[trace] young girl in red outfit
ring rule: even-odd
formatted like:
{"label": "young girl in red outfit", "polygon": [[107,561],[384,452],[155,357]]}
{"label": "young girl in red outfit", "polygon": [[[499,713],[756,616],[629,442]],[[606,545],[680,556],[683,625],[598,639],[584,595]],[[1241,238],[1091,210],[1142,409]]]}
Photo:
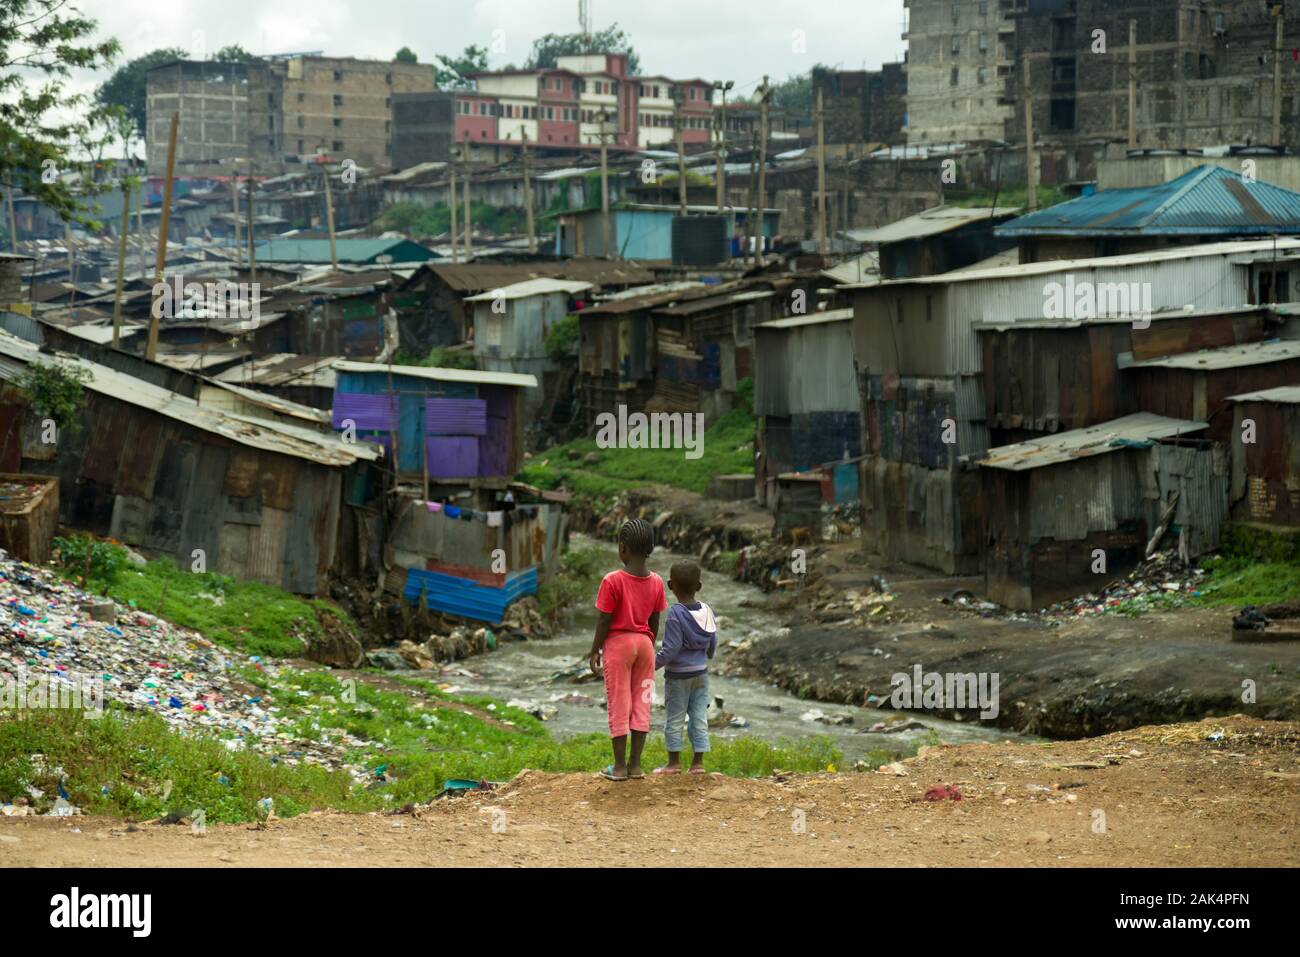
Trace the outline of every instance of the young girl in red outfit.
{"label": "young girl in red outfit", "polygon": [[[600,584],[595,604],[600,613],[589,658],[593,672],[599,673],[602,657],[614,762],[600,773],[608,779],[618,781],[644,777],[640,759],[650,724],[650,706],[654,689],[655,645],[661,612],[667,608],[663,578],[649,570],[646,563],[654,547],[652,526],[640,519],[625,521],[619,532],[619,557],[625,567],[607,574]],[[626,752],[629,733],[631,738],[630,754]]]}

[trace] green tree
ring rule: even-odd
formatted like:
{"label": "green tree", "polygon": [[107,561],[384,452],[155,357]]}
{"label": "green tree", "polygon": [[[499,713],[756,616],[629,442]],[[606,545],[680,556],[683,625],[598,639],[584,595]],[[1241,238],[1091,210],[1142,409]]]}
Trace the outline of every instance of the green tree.
{"label": "green tree", "polygon": [[146,112],[147,74],[150,69],[187,57],[187,52],[180,48],[162,48],[131,60],[119,67],[108,80],[99,86],[94,95],[95,102],[103,108],[116,107],[122,109],[133,125],[135,134],[140,137],[145,137],[147,119]]}
{"label": "green tree", "polygon": [[594,53],[627,53],[629,75],[637,75],[640,71],[639,57],[632,47],[630,39],[619,25],[615,23],[589,36],[581,33],[563,34],[547,34],[535,40],[525,68],[532,69],[555,68],[558,56]]}
{"label": "green tree", "polygon": [[224,63],[250,63],[260,59],[255,55],[250,53],[237,44],[233,44],[222,48],[212,57],[213,61]]}
{"label": "green tree", "polygon": [[488,49],[470,44],[459,56],[440,56],[435,58],[433,67],[437,86],[441,89],[464,89],[470,86],[467,74],[488,70]]}
{"label": "green tree", "polygon": [[407,46],[404,46],[398,50],[394,57],[394,62],[403,63],[418,63],[417,55]]}
{"label": "green tree", "polygon": [[66,87],[73,70],[93,70],[108,64],[121,51],[117,40],[96,38],[97,22],[83,16],[76,7],[60,0],[0,0],[0,186],[21,188],[66,219],[83,218],[86,212],[64,175],[88,172],[82,155],[114,137],[114,110]]}

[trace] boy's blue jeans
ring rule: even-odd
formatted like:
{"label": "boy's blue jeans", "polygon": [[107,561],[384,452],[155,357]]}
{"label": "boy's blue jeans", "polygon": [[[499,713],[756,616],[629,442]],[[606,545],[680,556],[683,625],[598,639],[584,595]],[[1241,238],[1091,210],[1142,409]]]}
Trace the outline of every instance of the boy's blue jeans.
{"label": "boy's blue jeans", "polygon": [[704,673],[693,677],[682,678],[665,675],[665,743],[667,751],[677,753],[683,750],[683,725],[689,715],[689,733],[693,754],[702,754],[709,751],[709,742],[707,718],[708,697],[708,674]]}

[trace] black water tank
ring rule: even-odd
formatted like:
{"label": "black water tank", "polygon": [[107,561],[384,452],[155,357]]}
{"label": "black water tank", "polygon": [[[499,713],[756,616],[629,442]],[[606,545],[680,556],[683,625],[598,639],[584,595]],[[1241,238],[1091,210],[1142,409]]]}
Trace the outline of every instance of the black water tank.
{"label": "black water tank", "polygon": [[710,266],[726,261],[727,255],[726,217],[711,214],[711,216],[675,217],[672,223],[672,261],[674,265],[701,266]]}

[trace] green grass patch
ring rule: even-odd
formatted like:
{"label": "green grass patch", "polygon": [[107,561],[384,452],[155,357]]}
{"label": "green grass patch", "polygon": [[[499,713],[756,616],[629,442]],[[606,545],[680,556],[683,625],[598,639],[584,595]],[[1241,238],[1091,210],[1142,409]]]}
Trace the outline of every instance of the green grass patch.
{"label": "green grass patch", "polygon": [[442,347],[435,347],[426,355],[422,356],[411,352],[399,351],[394,357],[394,364],[433,368],[476,369],[473,353],[467,349],[455,350]]}
{"label": "green grass patch", "polygon": [[72,709],[12,710],[0,719],[0,802],[29,796],[29,786],[45,791],[45,797],[34,802],[38,809],[57,796],[60,778],[71,802],[87,813],[145,820],[173,813],[189,817],[199,808],[210,823],[257,820],[257,801],[272,796],[275,813],[285,818],[319,806],[362,810],[367,801],[357,799],[348,773],[309,766],[274,763],[258,753],[231,751],[215,737],[178,735],[157,715],[132,713],[110,705],[102,717],[93,720]]}
{"label": "green grass patch", "polygon": [[[372,224],[377,231],[397,231],[416,238],[439,236],[450,231],[451,212],[446,204],[427,206],[411,203],[401,203],[387,206]],[[497,207],[480,202],[471,202],[472,224],[477,228],[496,235],[524,233],[526,229],[526,213],[523,208]],[[462,206],[457,205],[458,228],[463,230]]]}
{"label": "green grass patch", "polygon": [[[993,206],[995,198],[997,207],[1017,207],[1027,210],[1028,200],[1028,192],[1027,185],[1006,185],[996,191],[996,197],[994,190],[962,191],[948,189],[944,191],[944,202],[949,205],[964,208]],[[1037,188],[1037,208],[1041,209],[1056,205],[1071,198],[1059,187],[1039,184]]]}
{"label": "green grass patch", "polygon": [[[301,597],[269,585],[243,581],[213,573],[185,572],[169,559],[156,559],[141,567],[113,557],[108,552],[126,553],[120,546],[99,542],[93,549],[79,546],[60,571],[86,588],[179,625],[192,628],[218,644],[256,654],[281,657],[301,655],[304,640],[324,635],[330,622],[355,632],[355,626],[340,608],[322,600]],[[90,565],[85,564],[87,555],[91,555]]]}
{"label": "green grass patch", "polygon": [[1217,556],[1206,560],[1203,565],[1209,572],[1201,587],[1197,603],[1209,606],[1263,605],[1280,602],[1300,600],[1300,563],[1256,562],[1248,558],[1233,556]]}
{"label": "green grass patch", "polygon": [[[278,762],[252,751],[233,751],[213,735],[181,735],[155,715],[130,713],[112,705],[98,721],[71,710],[15,711],[0,719],[0,802],[27,795],[31,785],[45,792],[37,808],[52,801],[61,780],[71,802],[86,811],[140,820],[173,813],[190,817],[199,808],[212,823],[258,820],[257,801],[271,796],[277,814],[283,818],[316,808],[363,811],[428,802],[453,778],[506,781],[525,767],[555,773],[596,771],[611,761],[609,737],[599,731],[562,741],[552,738],[544,724],[523,711],[486,697],[447,695],[425,678],[386,675],[409,692],[383,689],[361,680],[351,687],[327,672],[283,669],[278,677],[258,675],[279,713],[289,720],[296,746],[344,731],[372,743],[349,755],[349,761],[365,770],[365,781],[357,784],[347,772]],[[837,770],[843,757],[829,737],[819,736],[772,744],[755,738],[715,738],[705,765],[712,770],[739,777],[767,776],[777,770],[801,772]],[[647,768],[667,761],[662,735],[652,735],[643,755]],[[604,720],[599,710],[593,710],[593,724]],[[468,705],[472,712],[443,705]]]}
{"label": "green grass patch", "polygon": [[[519,473],[520,480],[545,488],[565,486],[579,496],[602,498],[654,482],[704,493],[714,475],[752,472],[755,419],[746,409],[736,408],[718,420],[705,431],[702,457],[688,460],[682,449],[598,449],[594,436],[577,439],[541,452]],[[593,452],[599,460],[588,464],[584,457]],[[569,450],[577,451],[579,458],[569,458]]]}

